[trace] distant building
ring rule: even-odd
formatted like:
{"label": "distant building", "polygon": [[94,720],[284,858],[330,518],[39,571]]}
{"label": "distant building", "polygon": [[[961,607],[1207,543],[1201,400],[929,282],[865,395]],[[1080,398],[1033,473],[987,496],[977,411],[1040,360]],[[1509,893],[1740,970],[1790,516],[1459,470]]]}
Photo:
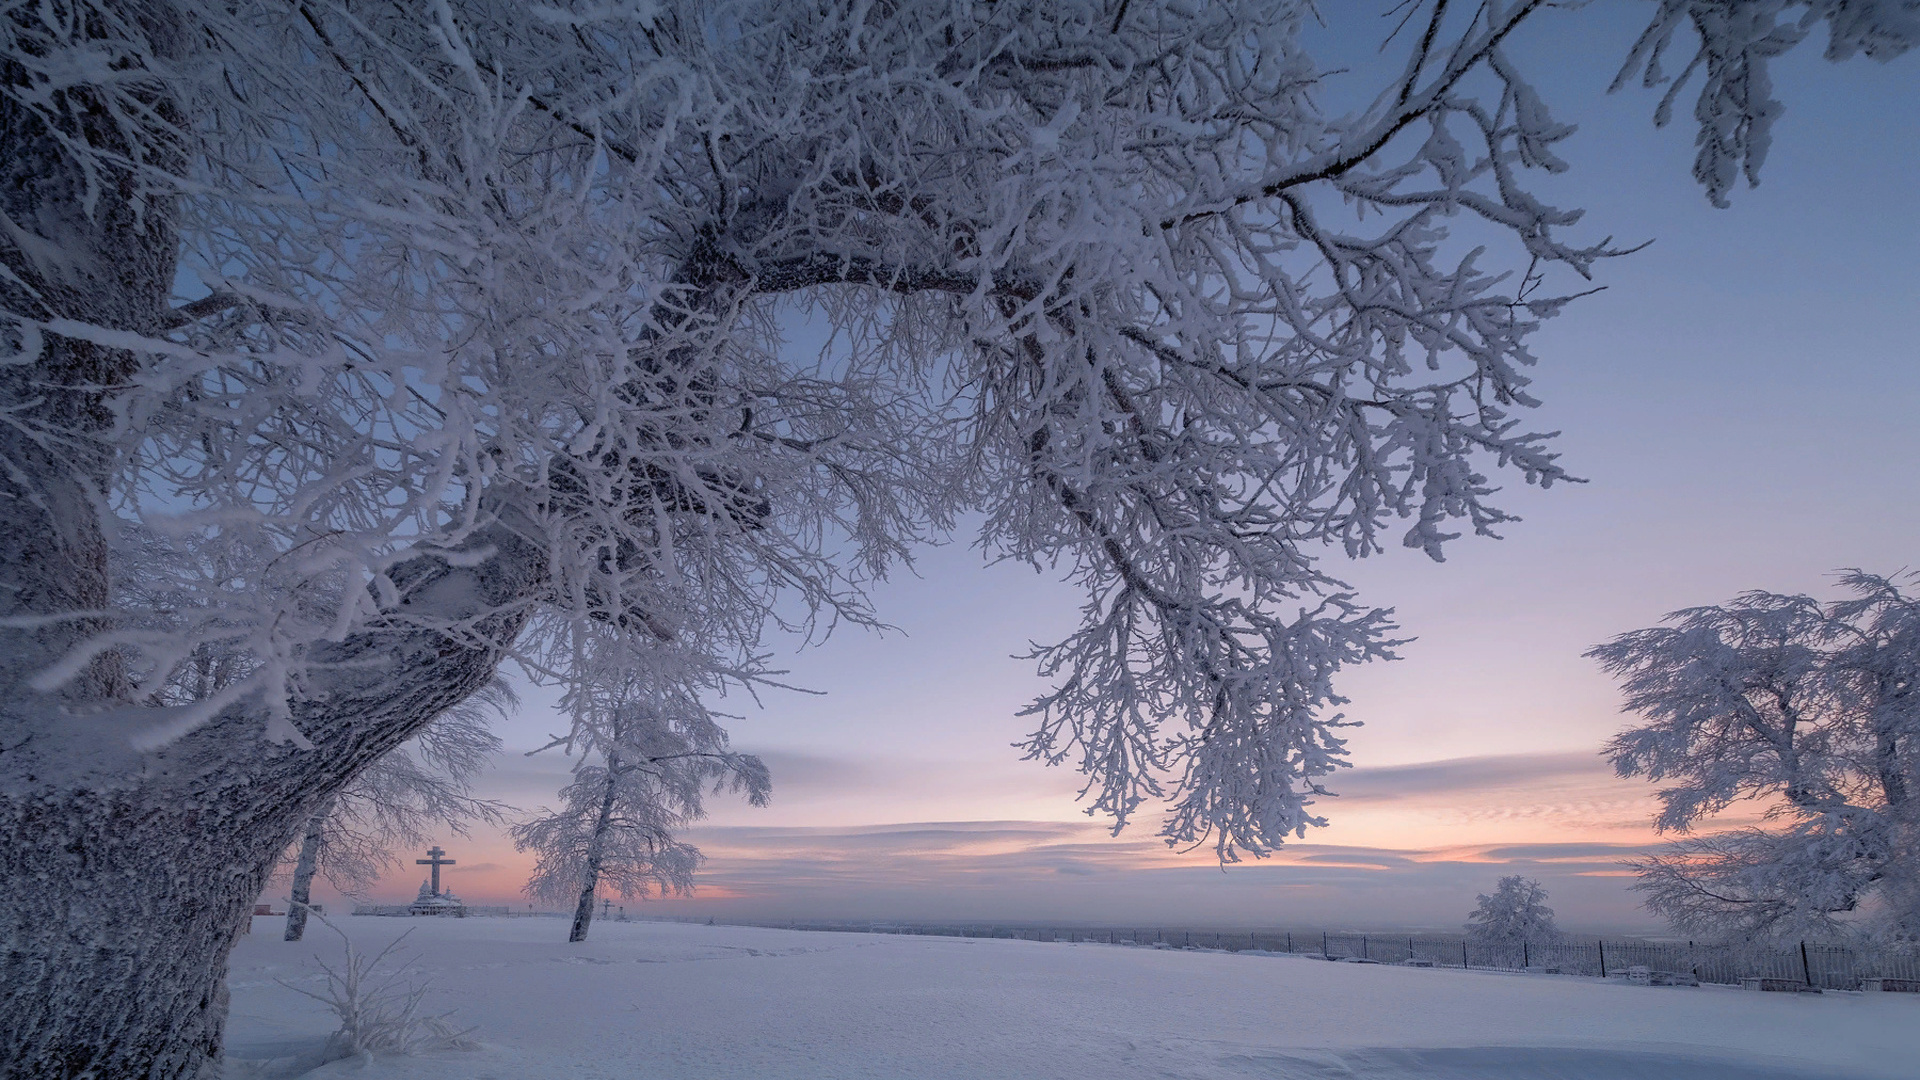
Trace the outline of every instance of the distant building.
{"label": "distant building", "polygon": [[423,880],[418,896],[408,909],[409,914],[419,916],[440,915],[465,916],[467,907],[460,898],[449,890],[435,893],[429,881]]}

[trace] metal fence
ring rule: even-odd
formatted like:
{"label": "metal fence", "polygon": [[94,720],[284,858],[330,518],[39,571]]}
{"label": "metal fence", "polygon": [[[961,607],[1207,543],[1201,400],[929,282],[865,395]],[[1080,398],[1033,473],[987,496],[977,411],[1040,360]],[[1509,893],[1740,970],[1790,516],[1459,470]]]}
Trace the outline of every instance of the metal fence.
{"label": "metal fence", "polygon": [[[445,917],[523,917],[529,914],[503,906],[463,906],[449,909],[444,913]],[[394,917],[415,915],[411,905],[356,905],[351,914],[357,916],[383,916]]]}
{"label": "metal fence", "polygon": [[789,929],[1019,939],[1046,942],[1085,942],[1125,946],[1292,954],[1335,961],[1520,971],[1600,977],[1634,977],[1655,974],[1690,977],[1703,983],[1738,984],[1747,979],[1764,978],[1819,989],[1859,990],[1869,978],[1920,983],[1920,952],[1872,951],[1831,944],[1800,943],[1784,948],[1740,944],[1563,938],[1553,942],[1500,948],[1476,944],[1463,937],[1282,930],[1224,930],[1157,927],[1069,927],[871,923],[755,923]]}

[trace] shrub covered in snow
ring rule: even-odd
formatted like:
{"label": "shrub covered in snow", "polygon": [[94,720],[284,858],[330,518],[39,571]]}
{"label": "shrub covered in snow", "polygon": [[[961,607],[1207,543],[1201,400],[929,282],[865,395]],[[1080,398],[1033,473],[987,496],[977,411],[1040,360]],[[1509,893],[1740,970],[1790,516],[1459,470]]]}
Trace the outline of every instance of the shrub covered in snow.
{"label": "shrub covered in snow", "polygon": [[1468,917],[1466,929],[1470,941],[1496,951],[1519,950],[1524,945],[1548,943],[1558,938],[1559,932],[1554,923],[1554,912],[1545,903],[1549,894],[1539,881],[1514,875],[1501,878],[1492,894],[1478,895],[1478,906]]}
{"label": "shrub covered in snow", "polygon": [[356,950],[350,935],[315,911],[312,916],[341,937],[344,955],[338,968],[317,960],[326,977],[326,990],[317,992],[283,982],[289,988],[323,1003],[337,1016],[340,1026],[327,1040],[324,1060],[391,1054],[411,1054],[435,1050],[472,1048],[471,1029],[455,1029],[448,1014],[425,1014],[420,1006],[431,985],[414,977],[418,975],[409,963],[394,963],[406,933],[370,957]]}

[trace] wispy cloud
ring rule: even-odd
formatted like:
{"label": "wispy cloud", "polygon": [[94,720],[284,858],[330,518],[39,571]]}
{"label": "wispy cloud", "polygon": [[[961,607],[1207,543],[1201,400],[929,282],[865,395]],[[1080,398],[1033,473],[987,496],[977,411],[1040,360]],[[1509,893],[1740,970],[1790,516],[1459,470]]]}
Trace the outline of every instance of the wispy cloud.
{"label": "wispy cloud", "polygon": [[[857,918],[1093,921],[1155,919],[1246,925],[1453,926],[1502,873],[1524,873],[1547,882],[1565,922],[1608,927],[1648,926],[1622,879],[1622,861],[1650,846],[1648,785],[1618,779],[1597,755],[1562,753],[1477,757],[1344,771],[1335,780],[1342,797],[1321,804],[1336,825],[1264,858],[1222,870],[1210,850],[1172,851],[1142,822],[1117,838],[1095,819],[1052,820],[1022,814],[987,820],[838,821],[846,792],[862,792],[868,816],[892,807],[940,809],[940,799],[915,799],[916,792],[975,781],[967,762],[881,762],[852,756],[766,754],[780,796],[773,811],[722,811],[718,820],[689,832],[709,857],[694,898],[655,902],[652,911],[759,918]],[[461,894],[514,903],[529,860],[502,838],[477,837],[465,851]],[[550,800],[571,762],[543,755],[508,760],[491,781],[521,806]],[[1021,773],[990,779],[1013,788]]]}
{"label": "wispy cloud", "polygon": [[1646,925],[1611,876],[1643,846],[1605,843],[1483,845],[1437,850],[1303,844],[1289,846],[1269,859],[1222,869],[1208,855],[1172,853],[1152,838],[1114,840],[1090,823],[996,821],[917,823],[844,829],[720,827],[697,830],[693,837],[712,857],[702,879],[726,892],[726,901],[707,894],[657,905],[664,912],[770,918],[1008,919],[1086,921],[1184,919],[1248,925],[1452,925],[1502,873],[1524,873],[1547,881],[1565,917],[1577,925]]}
{"label": "wispy cloud", "polygon": [[1612,777],[1612,768],[1596,753],[1535,753],[1468,757],[1393,766],[1360,767],[1337,774],[1331,783],[1344,799],[1386,802],[1542,785],[1569,778]]}

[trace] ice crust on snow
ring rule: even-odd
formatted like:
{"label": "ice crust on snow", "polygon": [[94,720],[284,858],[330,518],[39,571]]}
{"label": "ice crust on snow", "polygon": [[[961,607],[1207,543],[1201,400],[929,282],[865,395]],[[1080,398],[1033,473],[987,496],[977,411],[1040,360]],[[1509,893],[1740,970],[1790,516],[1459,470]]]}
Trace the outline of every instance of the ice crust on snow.
{"label": "ice crust on snow", "polygon": [[[665,923],[599,923],[590,942],[569,946],[562,919],[409,920],[414,964],[435,985],[425,1006],[475,1030],[481,1050],[430,1056],[339,1062],[305,1074],[310,1080],[576,1080],[617,1077],[783,1080],[787,1078],[1191,1078],[1195,1080],[1642,1080],[1906,1080],[1920,1054],[1920,1002],[1901,995],[1756,995],[1723,988],[1648,987],[1568,977],[1317,963],[1281,956],[1156,950],[1121,946],[810,932]],[[312,977],[314,945],[279,941],[264,918],[234,953],[229,1058],[290,1060],[329,1032],[325,1010],[273,981]],[[404,929],[396,919],[346,921],[360,947],[377,949]],[[286,1077],[235,1063],[229,1076]]]}

